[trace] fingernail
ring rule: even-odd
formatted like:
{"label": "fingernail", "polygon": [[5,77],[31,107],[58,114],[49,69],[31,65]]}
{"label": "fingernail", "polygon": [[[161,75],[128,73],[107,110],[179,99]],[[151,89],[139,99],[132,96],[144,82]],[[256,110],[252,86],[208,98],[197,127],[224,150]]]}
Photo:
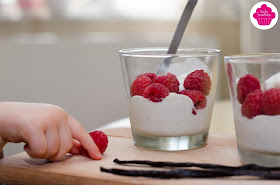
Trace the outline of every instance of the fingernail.
{"label": "fingernail", "polygon": [[98,153],[97,156],[98,159],[101,159],[102,158],[102,154],[100,153]]}

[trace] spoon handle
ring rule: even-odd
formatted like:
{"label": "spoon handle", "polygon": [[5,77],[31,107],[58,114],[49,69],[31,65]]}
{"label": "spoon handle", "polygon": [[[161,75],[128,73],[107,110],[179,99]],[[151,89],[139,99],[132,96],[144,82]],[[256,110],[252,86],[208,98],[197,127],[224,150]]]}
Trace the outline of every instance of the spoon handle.
{"label": "spoon handle", "polygon": [[[185,30],[188,23],[192,14],[193,10],[196,5],[198,0],[189,0],[184,10],[177,27],[175,32],[168,50],[167,54],[176,54],[178,47],[180,43]],[[157,73],[157,75],[164,75],[167,73],[171,60],[174,56],[172,57],[165,58]]]}
{"label": "spoon handle", "polygon": [[177,27],[175,33],[173,37],[170,45],[167,54],[176,54],[178,48],[185,30],[187,25],[189,21],[195,6],[196,6],[198,0],[189,0],[184,10]]}

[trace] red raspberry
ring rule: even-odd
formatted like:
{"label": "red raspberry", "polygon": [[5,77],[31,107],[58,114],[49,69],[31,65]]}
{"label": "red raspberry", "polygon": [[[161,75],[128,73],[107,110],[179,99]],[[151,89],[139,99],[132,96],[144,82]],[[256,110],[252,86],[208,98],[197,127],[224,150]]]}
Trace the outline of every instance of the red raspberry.
{"label": "red raspberry", "polygon": [[145,75],[141,75],[139,76],[138,76],[132,84],[130,91],[131,95],[131,96],[138,95],[143,96],[143,91],[144,93],[145,88],[152,84],[152,80],[148,77]]}
{"label": "red raspberry", "polygon": [[241,77],[239,81],[238,80],[237,89],[237,95],[238,101],[242,104],[244,101],[247,95],[248,94],[253,91],[257,89],[260,89],[260,84],[258,79],[254,76],[250,74],[246,74],[245,76]]}
{"label": "red raspberry", "polygon": [[170,73],[166,73],[168,74],[165,76],[158,76],[152,81],[155,83],[160,83],[164,85],[168,88],[170,92],[176,92],[176,94],[179,90],[179,86],[180,84],[177,78],[174,74]]}
{"label": "red raspberry", "polygon": [[262,108],[262,102],[263,92],[259,89],[257,89],[251,92],[247,95],[245,100],[242,105],[241,112],[242,110],[242,115],[243,115],[249,118],[253,118],[255,116],[259,115],[263,113]]}
{"label": "red raspberry", "polygon": [[167,87],[159,83],[154,83],[150,85],[144,90],[143,94],[144,96],[144,97],[154,102],[161,102],[165,97],[169,95],[169,91]]}
{"label": "red raspberry", "polygon": [[272,88],[264,92],[263,98],[262,101],[262,108],[265,114],[268,115],[279,115],[280,113],[280,88]]}
{"label": "red raspberry", "polygon": [[210,77],[207,73],[202,70],[197,70],[191,73],[186,77],[184,81],[184,85],[185,89],[196,90],[200,90],[202,92],[206,95],[208,95],[211,88],[211,81]]}
{"label": "red raspberry", "polygon": [[138,76],[139,77],[143,75],[146,75],[148,77],[153,81],[155,77],[156,79],[157,75],[153,73],[146,73]]}
{"label": "red raspberry", "polygon": [[182,94],[187,96],[191,98],[193,102],[195,107],[197,108],[195,109],[202,109],[206,107],[207,101],[207,100],[205,96],[201,91],[197,90],[183,90],[178,93],[178,94]]}
{"label": "red raspberry", "polygon": [[[94,132],[90,132],[89,134],[92,138],[95,143],[99,149],[99,150],[102,155],[105,151],[108,145],[108,139],[106,135],[106,134],[101,131],[92,131]],[[81,145],[80,149],[80,153],[85,156],[90,158],[90,157],[86,149]]]}

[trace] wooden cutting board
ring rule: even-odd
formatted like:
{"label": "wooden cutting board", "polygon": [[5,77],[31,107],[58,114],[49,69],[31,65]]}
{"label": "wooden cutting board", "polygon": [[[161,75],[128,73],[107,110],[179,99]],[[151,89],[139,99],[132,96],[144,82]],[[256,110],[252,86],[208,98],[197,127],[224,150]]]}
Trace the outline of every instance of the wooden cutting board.
{"label": "wooden cutting board", "polygon": [[[130,129],[126,128],[119,128],[104,131],[109,137],[109,144],[102,160],[97,161],[78,155],[75,156],[69,155],[58,162],[50,163],[43,159],[31,159],[26,153],[22,153],[9,157],[0,160],[0,182],[11,184],[65,184],[70,185],[82,184],[113,185],[138,185],[142,184],[157,185],[174,185],[178,184],[211,185],[216,185],[247,184],[279,184],[280,181],[265,180],[261,180],[257,178],[249,177],[237,177],[206,179],[208,178],[198,179],[191,178],[185,179],[176,179],[166,180],[141,177],[126,177],[100,172],[100,167],[110,168],[137,169],[135,166],[122,166],[112,163],[115,158],[122,160],[148,160],[163,161],[186,162],[214,163],[219,164],[236,166],[241,164],[238,158],[236,143],[235,138],[215,135],[210,135],[206,146],[201,148],[187,151],[170,152],[158,151],[154,151],[136,147],[133,142]],[[152,168],[141,167],[143,170]]]}

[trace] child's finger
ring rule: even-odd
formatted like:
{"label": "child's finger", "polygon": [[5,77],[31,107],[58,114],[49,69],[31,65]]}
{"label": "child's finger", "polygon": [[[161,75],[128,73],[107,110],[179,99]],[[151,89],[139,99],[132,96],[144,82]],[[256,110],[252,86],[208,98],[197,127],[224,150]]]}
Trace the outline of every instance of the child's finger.
{"label": "child's finger", "polygon": [[78,140],[83,147],[87,150],[89,154],[92,159],[96,159],[98,160],[102,158],[102,154],[100,152],[98,148],[90,136],[83,127],[79,124],[77,120],[76,120],[70,116],[69,115],[68,123],[71,130],[72,135],[73,139],[74,139]]}
{"label": "child's finger", "polygon": [[73,145],[71,150],[68,152],[74,155],[80,154],[80,146],[81,146],[80,142],[74,139],[72,139],[72,141]]}
{"label": "child's finger", "polygon": [[30,157],[35,158],[41,158],[46,154],[47,150],[47,142],[45,136],[43,132],[38,132],[37,130],[33,132],[29,132],[29,135],[26,135],[26,138],[23,140],[27,143],[24,148],[27,153],[28,153]]}
{"label": "child's finger", "polygon": [[53,126],[53,127],[48,128],[46,131],[45,135],[47,142],[47,149],[46,153],[44,157],[45,158],[47,159],[53,157],[51,156],[55,156],[58,153],[60,146],[61,148],[60,143],[59,139],[60,140],[59,134],[57,128]]}
{"label": "child's finger", "polygon": [[59,137],[60,147],[58,153],[50,158],[49,159],[49,160],[54,161],[58,160],[64,157],[71,149],[73,145],[72,140],[72,135],[70,129],[67,125],[61,124],[58,129]]}

